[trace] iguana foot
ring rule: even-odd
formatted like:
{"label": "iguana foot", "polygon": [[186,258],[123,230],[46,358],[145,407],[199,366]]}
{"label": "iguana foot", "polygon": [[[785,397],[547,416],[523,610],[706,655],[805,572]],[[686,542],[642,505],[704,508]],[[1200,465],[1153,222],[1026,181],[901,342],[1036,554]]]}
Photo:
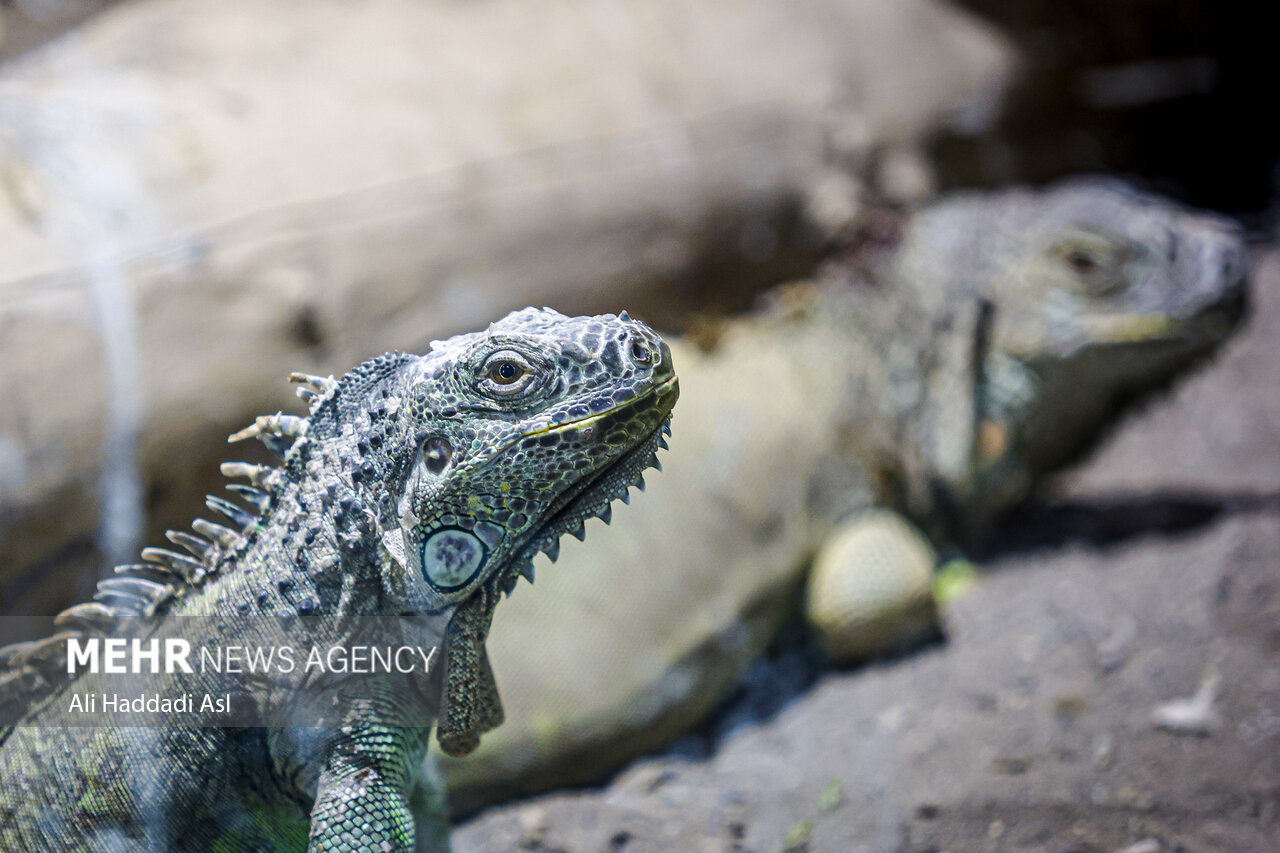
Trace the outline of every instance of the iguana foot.
{"label": "iguana foot", "polygon": [[907,520],[891,510],[876,509],[860,515],[837,528],[821,547],[809,577],[805,605],[807,618],[827,652],[836,663],[852,663],[916,643],[939,631],[932,579],[937,556],[922,534]]}

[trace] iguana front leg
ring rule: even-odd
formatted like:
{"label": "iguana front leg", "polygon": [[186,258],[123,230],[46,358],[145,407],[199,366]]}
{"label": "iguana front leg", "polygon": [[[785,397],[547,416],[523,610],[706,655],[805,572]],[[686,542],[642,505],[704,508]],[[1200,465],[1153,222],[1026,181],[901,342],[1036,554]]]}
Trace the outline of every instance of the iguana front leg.
{"label": "iguana front leg", "polygon": [[416,831],[409,800],[415,783],[414,774],[426,748],[429,728],[387,725],[372,707],[364,706],[355,709],[332,743],[326,764],[319,778],[312,812],[309,853],[412,853],[417,849],[447,853],[447,841],[425,848],[415,847]]}

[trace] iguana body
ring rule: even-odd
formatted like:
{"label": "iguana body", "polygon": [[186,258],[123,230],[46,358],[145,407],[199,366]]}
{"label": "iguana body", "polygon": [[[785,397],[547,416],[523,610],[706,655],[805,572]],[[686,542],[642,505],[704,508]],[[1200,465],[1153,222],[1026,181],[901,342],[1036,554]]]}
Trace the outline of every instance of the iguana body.
{"label": "iguana body", "polygon": [[[196,522],[197,535],[170,533],[192,556],[152,549],[142,552],[147,561],[100,585],[97,602],[72,608],[57,619],[67,635],[0,650],[5,667],[0,707],[26,706],[0,747],[0,849],[35,851],[272,850],[363,851],[435,849],[432,827],[416,828],[410,801],[425,795],[419,773],[433,722],[443,749],[461,755],[503,718],[483,645],[499,592],[510,591],[521,573],[532,579],[531,557],[609,508],[653,461],[678,391],[668,349],[647,327],[626,317],[572,318],[527,308],[478,333],[435,343],[427,355],[388,354],[362,365],[338,381],[298,376],[311,403],[309,417],[267,416],[234,438],[257,436],[285,458],[279,470],[232,462],[225,471],[254,481],[239,490],[256,512],[210,498],[231,526]],[[64,675],[68,635],[79,643],[98,635],[188,641],[195,647],[294,648],[298,665],[255,673],[193,672]],[[306,649],[415,648],[424,654],[411,671],[362,675],[303,667]],[[179,714],[75,713],[74,696],[138,695],[230,697],[230,708]]]}
{"label": "iguana body", "polygon": [[[995,511],[1026,495],[1036,480],[1071,457],[1134,396],[1178,374],[1226,338],[1236,323],[1243,294],[1243,249],[1237,228],[1222,220],[1115,186],[1067,185],[1043,192],[1022,190],[960,197],[907,220],[902,238],[888,254],[862,254],[830,264],[815,280],[776,290],[756,315],[723,323],[712,336],[671,343],[681,366],[683,428],[667,473],[605,538],[567,547],[538,595],[514,600],[490,638],[490,652],[513,719],[464,761],[445,761],[452,801],[466,808],[518,792],[584,781],[689,730],[732,686],[799,605],[806,566],[825,541],[872,509],[897,517],[893,531],[912,528],[942,548],[980,529]],[[844,591],[824,631],[887,613],[915,618],[921,570],[863,552],[854,554],[853,571],[872,565],[880,574],[830,585]],[[920,547],[897,548],[919,562]]]}

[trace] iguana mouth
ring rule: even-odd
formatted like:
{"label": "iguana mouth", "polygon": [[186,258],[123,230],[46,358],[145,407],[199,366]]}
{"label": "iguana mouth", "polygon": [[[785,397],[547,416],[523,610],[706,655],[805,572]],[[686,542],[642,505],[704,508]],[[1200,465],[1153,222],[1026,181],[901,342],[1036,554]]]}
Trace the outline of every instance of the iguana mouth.
{"label": "iguana mouth", "polygon": [[532,561],[539,552],[545,553],[553,562],[558,558],[560,537],[569,532],[581,540],[585,538],[585,521],[594,516],[610,523],[612,501],[618,499],[629,504],[629,488],[644,489],[643,472],[650,468],[661,468],[656,455],[658,450],[667,448],[666,437],[670,435],[670,414],[678,396],[678,381],[674,375],[645,395],[603,412],[565,424],[557,425],[556,430],[588,428],[597,421],[630,409],[651,408],[662,412],[662,419],[632,448],[607,467],[569,487],[556,499],[545,521],[527,534],[523,542],[515,548],[507,570],[498,573],[499,588],[508,593],[514,588],[518,576],[523,575],[532,583],[534,576]]}
{"label": "iguana mouth", "polygon": [[1139,313],[1116,315],[1104,315],[1083,319],[1094,342],[1111,346],[1160,346],[1211,345],[1227,337],[1239,324],[1245,314],[1245,301],[1242,294],[1204,307],[1190,316],[1174,318],[1154,313]]}

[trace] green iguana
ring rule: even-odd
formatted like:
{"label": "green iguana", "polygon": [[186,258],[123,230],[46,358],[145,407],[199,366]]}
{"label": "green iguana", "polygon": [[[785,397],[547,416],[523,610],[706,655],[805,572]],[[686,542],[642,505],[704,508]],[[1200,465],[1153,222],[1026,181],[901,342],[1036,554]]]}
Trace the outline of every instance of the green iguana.
{"label": "green iguana", "polygon": [[[668,347],[649,328],[625,315],[570,318],[550,310],[525,309],[478,332],[434,343],[428,355],[388,354],[364,363],[340,379],[294,375],[310,415],[263,417],[231,439],[256,437],[284,459],[280,468],[229,462],[223,472],[253,483],[232,486],[253,510],[210,496],[208,506],[230,520],[226,526],[203,520],[167,535],[189,555],[154,547],[99,586],[95,601],[66,610],[56,620],[62,634],[0,650],[0,849],[8,851],[260,851],[401,851],[444,847],[420,770],[433,721],[441,748],[454,755],[474,750],[480,734],[502,722],[502,710],[483,645],[500,591],[509,593],[539,551],[555,554],[561,534],[582,535],[587,517],[609,519],[611,500],[625,497],[664,443],[678,388]],[[382,669],[367,662],[383,647],[411,653]],[[246,665],[254,651],[279,656],[264,666]],[[194,699],[185,712],[158,703]]]}
{"label": "green iguana", "polygon": [[799,610],[809,559],[824,551],[808,586],[808,614],[834,656],[845,660],[875,652],[930,621],[931,542],[945,553],[1083,448],[1128,402],[1189,368],[1229,336],[1241,315],[1246,258],[1236,225],[1115,184],[1073,182],[1041,191],[1024,189],[957,196],[906,219],[897,236],[833,261],[814,280],[773,291],[756,315],[727,321],[696,340],[672,340],[684,390],[681,434],[666,475],[603,538],[568,545],[537,595],[514,599],[490,636],[489,649],[513,719],[464,761],[445,761],[451,801],[463,810],[513,794],[586,781],[690,730],[733,687],[783,623]]}

